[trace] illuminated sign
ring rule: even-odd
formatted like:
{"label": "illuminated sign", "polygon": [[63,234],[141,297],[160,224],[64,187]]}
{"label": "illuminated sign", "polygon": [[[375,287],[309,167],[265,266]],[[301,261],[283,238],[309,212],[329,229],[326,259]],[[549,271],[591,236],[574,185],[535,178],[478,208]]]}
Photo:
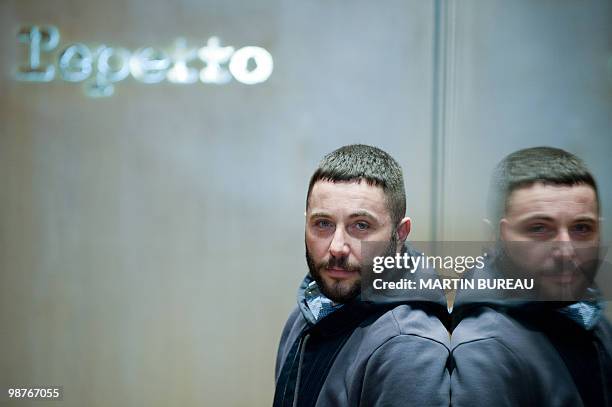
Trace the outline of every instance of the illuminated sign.
{"label": "illuminated sign", "polygon": [[242,84],[252,85],[267,81],[273,70],[273,60],[271,54],[263,48],[254,46],[247,46],[237,49],[231,46],[222,46],[218,37],[210,37],[203,47],[190,47],[182,37],[176,40],[172,49],[168,51],[151,47],[143,47],[132,52],[125,48],[105,45],[91,46],[81,43],[74,43],[67,46],[56,55],[57,65],[42,63],[41,56],[56,51],[60,41],[60,31],[54,26],[32,26],[23,26],[18,33],[18,41],[28,46],[28,61],[17,68],[15,74],[16,80],[32,82],[50,82],[57,76],[68,82],[84,82],[86,94],[93,97],[112,96],[116,84],[131,75],[139,82],[151,84],[167,81],[178,84],[192,84],[199,81],[208,84],[225,84],[234,79]]}

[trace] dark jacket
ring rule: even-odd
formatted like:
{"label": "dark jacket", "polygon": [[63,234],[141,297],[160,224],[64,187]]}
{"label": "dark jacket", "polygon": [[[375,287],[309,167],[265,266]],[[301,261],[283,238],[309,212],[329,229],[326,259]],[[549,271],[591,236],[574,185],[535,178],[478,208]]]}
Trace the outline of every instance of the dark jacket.
{"label": "dark jacket", "polygon": [[[451,403],[455,406],[612,406],[612,326],[603,317],[592,331],[587,329],[558,312],[559,303],[509,301],[503,298],[495,299],[488,297],[484,302],[477,302],[473,292],[459,292],[453,314],[455,328],[452,332]],[[485,274],[492,277],[499,273],[490,264]]]}
{"label": "dark jacket", "polygon": [[447,368],[450,341],[448,332],[437,315],[448,312],[441,303],[422,301],[406,303],[381,303],[363,302],[358,299],[345,304],[341,308],[318,321],[314,319],[304,300],[303,291],[310,278],[306,278],[298,294],[298,305],[290,315],[282,333],[276,364],[276,387],[274,407],[339,406],[361,406],[365,407],[388,406],[449,406],[450,375]]}

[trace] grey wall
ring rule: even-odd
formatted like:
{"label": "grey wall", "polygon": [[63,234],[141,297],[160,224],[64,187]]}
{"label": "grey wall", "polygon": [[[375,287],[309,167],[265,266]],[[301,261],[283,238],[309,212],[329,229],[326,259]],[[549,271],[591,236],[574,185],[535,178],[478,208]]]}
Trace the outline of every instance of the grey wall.
{"label": "grey wall", "polygon": [[[274,353],[283,323],[294,302],[295,288],[306,270],[303,251],[303,211],[308,178],[322,155],[343,144],[361,142],[378,145],[392,153],[404,167],[414,240],[469,240],[482,238],[483,187],[494,164],[513,149],[540,144],[563,146],[586,158],[600,180],[605,211],[612,192],[604,177],[610,172],[612,77],[608,63],[611,54],[612,6],[608,1],[393,1],[378,3],[363,1],[141,1],[4,1],[0,8],[0,384],[63,384],[65,406],[156,405],[266,406],[272,402]],[[10,74],[24,56],[15,34],[22,23],[54,24],[62,31],[62,45],[77,41],[125,46],[132,50],[145,45],[165,47],[180,35],[199,45],[213,34],[233,46],[258,45],[270,50],[276,68],[268,81],[258,85],[145,85],[126,79],[109,99],[87,99],[79,85],[56,81],[46,84],[17,83]]]}
{"label": "grey wall", "polygon": [[[473,226],[485,213],[483,190],[487,186],[488,176],[497,162],[507,154],[521,148],[543,145],[550,145],[566,149],[583,158],[591,168],[599,182],[601,199],[606,216],[612,197],[612,188],[606,176],[612,172],[612,92],[612,12],[612,1],[496,1],[448,2],[448,45],[449,62],[445,67],[448,83],[447,97],[444,101],[446,130],[441,164],[444,168],[442,211],[446,216],[441,232],[446,240],[476,240],[481,238],[482,228]],[[608,241],[612,235],[612,224],[604,222],[604,236]]]}

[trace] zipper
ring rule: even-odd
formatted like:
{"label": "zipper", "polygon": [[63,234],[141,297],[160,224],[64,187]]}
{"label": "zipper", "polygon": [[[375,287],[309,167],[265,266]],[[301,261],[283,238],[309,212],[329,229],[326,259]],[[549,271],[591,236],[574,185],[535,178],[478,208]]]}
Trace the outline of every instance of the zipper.
{"label": "zipper", "polygon": [[596,350],[597,356],[597,361],[599,366],[601,382],[602,386],[604,402],[604,405],[610,406],[610,402],[608,393],[607,384],[608,381],[605,367],[604,366],[606,359],[605,350],[600,346],[599,342],[599,338],[596,337],[594,344]]}
{"label": "zipper", "polygon": [[298,369],[295,386],[292,406],[297,407],[298,398],[301,376],[301,368],[306,347],[310,334],[306,334],[303,339],[302,342],[299,357],[298,365]]}

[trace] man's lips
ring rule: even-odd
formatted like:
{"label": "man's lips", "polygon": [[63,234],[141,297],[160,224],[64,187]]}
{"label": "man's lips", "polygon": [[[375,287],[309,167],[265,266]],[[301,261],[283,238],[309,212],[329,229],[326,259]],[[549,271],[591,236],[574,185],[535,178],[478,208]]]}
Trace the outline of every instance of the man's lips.
{"label": "man's lips", "polygon": [[329,277],[334,278],[343,279],[353,277],[356,273],[357,275],[357,271],[352,271],[342,268],[334,267],[330,267],[332,268],[324,268],[324,270]]}
{"label": "man's lips", "polygon": [[553,282],[559,284],[570,284],[575,282],[580,276],[580,272],[565,272],[563,273],[549,273],[543,274],[539,276],[547,281]]}

